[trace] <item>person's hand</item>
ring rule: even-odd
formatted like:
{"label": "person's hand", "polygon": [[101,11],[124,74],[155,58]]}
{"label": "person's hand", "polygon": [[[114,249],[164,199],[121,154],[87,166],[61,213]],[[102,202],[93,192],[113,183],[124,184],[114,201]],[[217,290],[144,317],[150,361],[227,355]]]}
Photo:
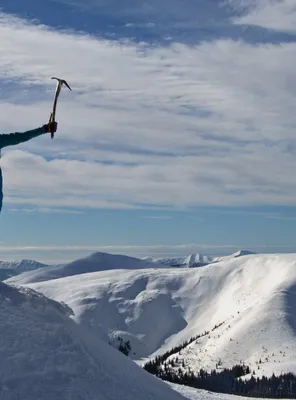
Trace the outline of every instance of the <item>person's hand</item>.
{"label": "person's hand", "polygon": [[55,133],[57,130],[57,124],[58,126],[57,122],[53,122],[43,125],[43,127],[46,133],[51,133],[51,132]]}

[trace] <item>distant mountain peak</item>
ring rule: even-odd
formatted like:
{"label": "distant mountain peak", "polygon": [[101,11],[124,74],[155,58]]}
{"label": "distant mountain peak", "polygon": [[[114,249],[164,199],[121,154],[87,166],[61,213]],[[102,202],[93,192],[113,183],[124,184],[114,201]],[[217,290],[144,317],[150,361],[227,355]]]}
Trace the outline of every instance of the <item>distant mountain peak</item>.
{"label": "distant mountain peak", "polygon": [[161,258],[153,257],[146,257],[142,259],[145,260],[159,264],[169,266],[173,266],[188,267],[205,265],[211,262],[212,258],[211,257],[202,255],[198,253],[193,253],[186,256],[174,257]]}
{"label": "distant mountain peak", "polygon": [[[36,270],[25,272],[20,278],[21,280],[25,279],[27,283],[38,282],[70,276],[85,274],[101,271],[114,270],[133,270],[153,268],[157,268],[157,264],[137,258],[125,255],[105,253],[103,252],[94,252],[86,257],[78,259],[66,264],[52,266],[48,266],[45,268],[39,268]],[[18,276],[14,276],[9,279],[9,283],[18,283]],[[163,267],[160,264],[159,267]]]}
{"label": "distant mountain peak", "polygon": [[45,264],[41,263],[34,260],[26,259],[19,259],[21,260],[5,261],[0,261],[0,269],[16,269],[24,271],[26,271],[48,266]]}
{"label": "distant mountain peak", "polygon": [[153,257],[146,257],[142,259],[147,261],[168,266],[175,267],[196,267],[203,266],[220,261],[227,260],[247,255],[251,255],[256,253],[246,250],[239,250],[231,255],[222,256],[218,256],[214,257],[214,256],[203,255],[199,253],[193,253],[186,256],[172,257],[161,258]]}
{"label": "distant mountain peak", "polygon": [[247,250],[244,250],[242,249],[232,254],[234,255],[231,256],[236,257],[248,255],[257,254],[251,251]]}

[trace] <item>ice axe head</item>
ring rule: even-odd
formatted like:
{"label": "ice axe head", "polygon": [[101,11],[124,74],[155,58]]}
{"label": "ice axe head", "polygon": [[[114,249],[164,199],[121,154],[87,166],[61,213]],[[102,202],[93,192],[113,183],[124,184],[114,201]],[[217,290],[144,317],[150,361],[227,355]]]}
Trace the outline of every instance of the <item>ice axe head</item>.
{"label": "ice axe head", "polygon": [[[62,79],[55,77],[50,78],[58,81],[56,89],[54,101],[53,106],[53,110],[50,116],[49,123],[55,122],[55,118],[57,102],[63,83],[64,84],[69,88],[67,89],[72,90],[68,84],[64,79]],[[51,138],[55,137],[54,136],[54,132],[51,132]]]}
{"label": "ice axe head", "polygon": [[66,80],[55,77],[50,78],[53,79],[54,79],[58,81],[58,87],[60,87],[61,88],[63,84],[64,84],[69,88],[67,89],[72,90],[66,81]]}

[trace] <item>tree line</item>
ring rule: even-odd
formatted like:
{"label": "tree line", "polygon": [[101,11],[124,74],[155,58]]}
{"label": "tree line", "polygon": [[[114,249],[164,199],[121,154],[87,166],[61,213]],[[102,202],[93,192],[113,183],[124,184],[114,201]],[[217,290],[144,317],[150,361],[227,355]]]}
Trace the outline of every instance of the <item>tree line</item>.
{"label": "tree line", "polygon": [[[198,372],[187,371],[185,368],[185,361],[180,362],[177,354],[187,346],[200,338],[204,336],[209,335],[210,331],[205,331],[204,333],[197,335],[148,362],[143,367],[145,370],[163,380],[200,389],[208,390],[213,392],[230,394],[253,397],[276,398],[296,398],[296,376],[291,373],[282,374],[278,376],[273,375],[269,377],[264,376],[260,378],[255,376],[255,371],[251,372],[250,368],[244,364],[240,365],[236,365],[231,368],[225,368],[218,372],[215,370],[208,372],[201,368]],[[214,327],[212,331],[216,329],[223,324],[223,322]],[[177,355],[173,359],[167,360],[171,355]],[[251,378],[243,379],[241,378],[251,374]]]}
{"label": "tree line", "polygon": [[162,379],[173,383],[190,386],[194,388],[208,390],[213,392],[253,397],[276,398],[296,398],[296,377],[293,373],[282,374],[278,376],[273,375],[269,378],[263,376],[262,378],[256,377],[252,374],[251,378],[245,380],[240,378],[251,373],[250,368],[244,365],[236,365],[231,368],[225,369],[220,372],[213,370],[210,373],[201,368],[198,373],[189,372],[185,372],[180,368],[176,371],[171,368],[167,363],[160,365],[156,361],[151,361],[145,364],[144,369]]}

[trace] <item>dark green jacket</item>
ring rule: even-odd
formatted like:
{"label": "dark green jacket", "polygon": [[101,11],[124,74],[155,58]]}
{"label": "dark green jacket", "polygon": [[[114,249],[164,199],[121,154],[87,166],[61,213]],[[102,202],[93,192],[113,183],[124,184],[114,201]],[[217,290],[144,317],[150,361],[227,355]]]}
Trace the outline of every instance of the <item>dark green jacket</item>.
{"label": "dark green jacket", "polygon": [[[36,129],[27,131],[25,132],[18,132],[6,134],[0,134],[0,150],[5,147],[15,145],[22,143],[46,133],[45,129],[43,126]],[[2,209],[3,197],[3,184],[2,171],[0,167],[0,213]]]}

